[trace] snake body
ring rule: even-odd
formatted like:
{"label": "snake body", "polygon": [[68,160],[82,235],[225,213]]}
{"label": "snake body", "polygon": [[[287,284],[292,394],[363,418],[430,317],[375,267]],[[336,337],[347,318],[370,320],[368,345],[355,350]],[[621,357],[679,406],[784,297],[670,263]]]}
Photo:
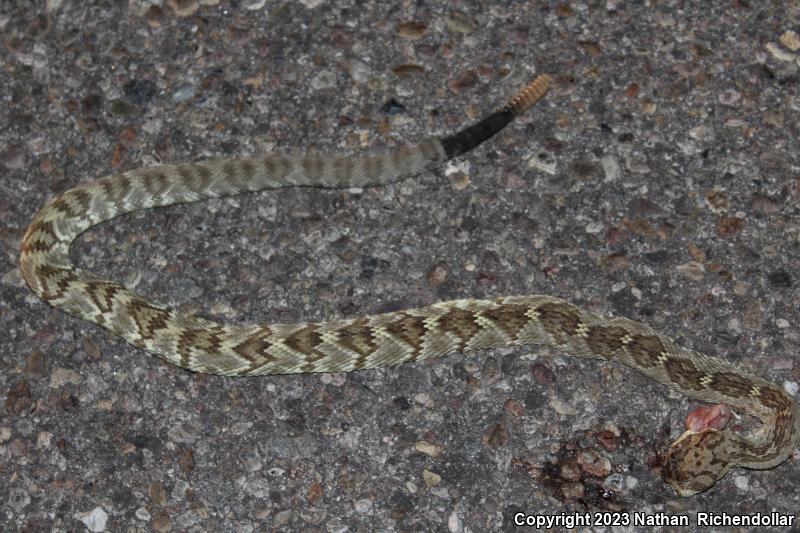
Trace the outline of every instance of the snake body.
{"label": "snake body", "polygon": [[618,361],[694,399],[725,404],[761,420],[761,427],[747,436],[714,427],[687,430],[668,451],[662,474],[681,495],[691,495],[711,487],[732,466],[768,470],[788,458],[800,438],[800,407],[781,387],[744,372],[729,362],[681,347],[644,324],[622,318],[608,318],[588,313],[561,299],[543,295],[503,297],[487,300],[463,299],[378,315],[313,323],[254,325],[229,325],[182,314],[111,281],[75,267],[69,259],[69,246],[78,235],[94,225],[132,211],[287,186],[330,187],[363,187],[384,185],[415,175],[468,151],[495,134],[546,94],[551,78],[541,75],[501,108],[474,125],[446,138],[432,139],[387,155],[356,158],[269,155],[247,159],[229,159],[131,170],[79,185],[51,201],[34,216],[21,242],[20,269],[30,288],[48,304],[105,328],[134,345],[193,372],[238,376],[315,372],[346,372],[426,359],[456,352],[515,345],[540,344],[554,346],[572,355]]}

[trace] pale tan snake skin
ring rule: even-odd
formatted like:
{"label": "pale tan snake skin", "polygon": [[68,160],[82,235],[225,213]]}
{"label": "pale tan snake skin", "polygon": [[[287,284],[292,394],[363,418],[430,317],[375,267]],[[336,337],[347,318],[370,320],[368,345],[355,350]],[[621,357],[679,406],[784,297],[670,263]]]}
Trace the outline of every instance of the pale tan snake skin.
{"label": "pale tan snake skin", "polygon": [[686,433],[672,445],[665,462],[664,476],[681,495],[690,495],[709,488],[733,466],[768,470],[788,458],[800,438],[800,407],[781,387],[744,372],[729,362],[685,349],[643,324],[622,318],[608,318],[585,312],[558,298],[540,295],[455,300],[391,313],[315,323],[252,325],[227,325],[184,314],[74,266],[68,256],[70,245],[77,236],[94,225],[132,211],[287,186],[336,187],[369,187],[392,183],[429,169],[480,144],[530,107],[547,92],[551,78],[541,75],[505,106],[476,125],[447,138],[431,140],[386,155],[358,158],[332,158],[315,155],[285,156],[276,155],[137,169],[79,185],[54,199],[37,213],[21,240],[20,271],[31,289],[48,304],[108,329],[130,343],[183,368],[196,372],[238,376],[315,372],[345,372],[426,359],[456,352],[515,345],[542,344],[556,347],[572,355],[619,361],[694,399],[725,404],[763,421],[760,429],[746,436],[712,427]]}

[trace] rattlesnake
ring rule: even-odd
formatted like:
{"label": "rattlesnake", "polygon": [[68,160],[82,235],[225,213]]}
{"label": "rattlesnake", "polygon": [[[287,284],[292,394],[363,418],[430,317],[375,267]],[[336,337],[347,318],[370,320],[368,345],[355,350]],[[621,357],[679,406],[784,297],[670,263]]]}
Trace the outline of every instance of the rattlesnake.
{"label": "rattlesnake", "polygon": [[644,324],[621,318],[607,318],[586,312],[560,299],[542,295],[499,297],[489,300],[463,299],[378,315],[313,323],[256,325],[228,325],[181,313],[72,265],[68,253],[72,241],[88,228],[127,212],[273,188],[293,186],[326,187],[360,187],[384,185],[412,176],[468,151],[494,135],[541,98],[548,90],[551,78],[543,74],[499,110],[458,133],[383,155],[359,158],[331,158],[314,155],[287,156],[275,155],[136,169],[79,185],[52,200],[34,216],[21,242],[20,268],[25,280],[38,296],[53,306],[108,329],[130,343],[183,368],[196,372],[240,376],[311,372],[345,372],[437,357],[456,352],[512,345],[543,344],[557,347],[572,355],[619,361],[694,399],[727,404],[762,421],[762,427],[746,437],[712,424],[689,428],[671,447],[664,462],[664,477],[683,496],[708,489],[733,466],[767,470],[785,461],[800,440],[800,407],[782,388],[745,372],[728,362],[681,347]]}

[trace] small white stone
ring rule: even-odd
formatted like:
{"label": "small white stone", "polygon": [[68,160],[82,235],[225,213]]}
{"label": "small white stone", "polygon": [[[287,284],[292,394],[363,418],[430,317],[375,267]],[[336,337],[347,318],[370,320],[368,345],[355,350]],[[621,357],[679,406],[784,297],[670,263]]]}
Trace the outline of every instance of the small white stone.
{"label": "small white stone", "polygon": [[101,532],[105,531],[106,524],[108,517],[107,513],[99,506],[85,513],[77,513],[76,518],[85,524],[88,530],[92,532]]}
{"label": "small white stone", "polygon": [[611,182],[619,180],[621,173],[618,159],[612,155],[605,155],[600,160],[605,176],[604,181]]}
{"label": "small white stone", "polygon": [[555,175],[557,166],[557,162],[554,154],[546,150],[542,149],[531,156],[528,160],[528,166],[531,168],[536,168],[551,175]]}
{"label": "small white stone", "polygon": [[721,104],[729,106],[732,106],[738,102],[741,98],[741,93],[733,89],[728,89],[719,94],[718,98]]}
{"label": "small white stone", "polygon": [[462,519],[461,519],[457,510],[453,510],[453,511],[448,518],[448,531],[455,533],[461,533],[464,529],[464,524]]}
{"label": "small white stone", "polygon": [[469,161],[462,159],[459,160],[452,160],[447,163],[444,169],[445,176],[449,176],[456,173],[461,173],[469,175],[471,167]]}
{"label": "small white stone", "polygon": [[586,233],[591,234],[597,234],[601,232],[604,228],[604,224],[597,222],[591,222],[585,226]]}
{"label": "small white stone", "polygon": [[334,86],[336,81],[336,76],[335,72],[329,69],[324,69],[317,74],[311,81],[311,87],[315,90],[330,88]]}
{"label": "small white stone", "polygon": [[548,403],[553,410],[560,415],[565,416],[575,416],[578,412],[576,408],[568,403],[556,398],[551,398]]}
{"label": "small white stone", "polygon": [[767,43],[766,46],[767,51],[776,59],[780,61],[785,61],[789,62],[794,61],[797,56],[794,54],[786,51],[774,43]]}
{"label": "small white stone", "polygon": [[741,491],[747,491],[749,487],[749,476],[737,475],[734,478],[734,485]]}
{"label": "small white stone", "polygon": [[797,395],[799,388],[800,390],[800,385],[796,382],[786,380],[788,381],[784,381],[783,386],[784,390],[793,396]]}
{"label": "small white stone", "polygon": [[373,501],[368,499],[361,499],[363,500],[358,500],[354,502],[354,509],[360,514],[370,515],[373,514]]}
{"label": "small white stone", "polygon": [[335,373],[323,373],[320,379],[322,383],[339,387],[343,386],[347,380],[346,373],[342,372],[337,372]]}
{"label": "small white stone", "polygon": [[184,480],[178,479],[175,483],[174,487],[171,493],[171,498],[176,501],[180,501],[184,499],[186,493],[189,488],[189,483]]}
{"label": "small white stone", "polygon": [[444,500],[450,500],[451,496],[447,487],[445,485],[440,487],[434,487],[430,488],[430,493]]}
{"label": "small white stone", "polygon": [[625,476],[619,473],[612,473],[605,478],[603,482],[603,488],[607,490],[617,492],[621,492],[625,488],[626,484]]}
{"label": "small white stone", "polygon": [[351,64],[350,70],[352,78],[356,81],[360,83],[365,83],[368,81],[372,71],[371,67],[367,63],[363,61],[358,59],[354,59]]}
{"label": "small white stone", "polygon": [[245,6],[245,9],[253,11],[257,10],[261,10],[265,5],[266,4],[266,0],[256,0],[256,1],[249,5]]}
{"label": "small white stone", "polygon": [[39,449],[46,448],[50,446],[53,435],[48,432],[44,431],[37,434],[37,439],[36,448]]}
{"label": "small white stone", "polygon": [[146,508],[142,507],[139,507],[135,512],[135,516],[140,520],[145,521],[149,521],[151,517],[150,513],[149,512]]}
{"label": "small white stone", "polygon": [[421,392],[414,395],[414,401],[415,403],[424,407],[430,408],[434,406],[434,402],[430,395],[426,392]]}
{"label": "small white stone", "polygon": [[699,125],[689,130],[689,135],[694,139],[700,142],[713,142],[716,136],[714,130],[704,125]]}

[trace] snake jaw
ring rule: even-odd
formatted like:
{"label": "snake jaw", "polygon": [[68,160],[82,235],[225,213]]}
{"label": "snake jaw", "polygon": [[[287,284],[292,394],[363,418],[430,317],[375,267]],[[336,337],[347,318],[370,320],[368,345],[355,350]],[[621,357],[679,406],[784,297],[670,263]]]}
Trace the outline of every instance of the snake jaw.
{"label": "snake jaw", "polygon": [[728,462],[718,457],[717,450],[723,448],[725,443],[730,439],[727,431],[720,431],[710,426],[700,432],[688,428],[669,448],[662,473],[664,478],[681,497],[689,497],[709,489],[721,478],[726,474],[732,465]]}

